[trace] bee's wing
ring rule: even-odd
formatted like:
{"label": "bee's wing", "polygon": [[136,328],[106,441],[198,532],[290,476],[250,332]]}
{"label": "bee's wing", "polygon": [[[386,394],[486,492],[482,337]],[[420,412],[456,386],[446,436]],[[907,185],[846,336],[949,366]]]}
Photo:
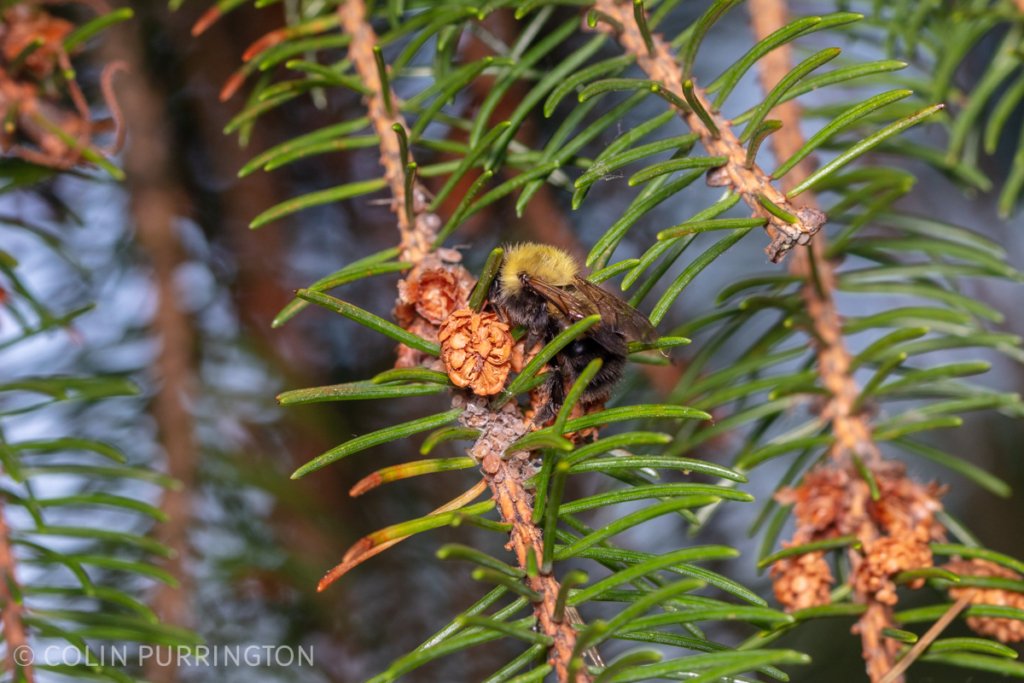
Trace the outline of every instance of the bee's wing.
{"label": "bee's wing", "polygon": [[590,297],[582,296],[576,286],[563,287],[555,286],[537,278],[529,278],[528,287],[541,296],[550,304],[560,311],[569,321],[574,322],[588,316],[601,313],[596,304]]}
{"label": "bee's wing", "polygon": [[577,277],[572,285],[567,287],[558,287],[535,278],[529,280],[529,287],[556,308],[569,320],[573,322],[595,314],[603,316],[601,325],[619,332],[629,340],[652,342],[657,340],[659,335],[646,317],[619,297],[584,279]]}
{"label": "bee's wing", "polygon": [[628,303],[616,295],[605,290],[599,286],[584,279],[577,277],[575,281],[575,288],[579,295],[578,299],[587,299],[589,303],[587,316],[596,313],[601,314],[604,323],[622,332],[628,340],[648,342],[656,341],[659,335],[646,316],[639,312]]}

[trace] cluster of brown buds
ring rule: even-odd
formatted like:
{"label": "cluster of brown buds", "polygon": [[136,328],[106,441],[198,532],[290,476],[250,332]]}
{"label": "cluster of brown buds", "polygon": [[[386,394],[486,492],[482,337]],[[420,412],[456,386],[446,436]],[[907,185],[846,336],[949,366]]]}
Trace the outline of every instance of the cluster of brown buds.
{"label": "cluster of brown buds", "polygon": [[[123,130],[119,120],[120,114],[112,90],[112,77],[125,66],[120,62],[107,64],[101,75],[101,89],[114,121],[94,121],[87,101],[75,78],[70,56],[65,48],[65,40],[75,27],[70,21],[52,15],[42,5],[31,2],[19,2],[0,10],[0,151],[31,163],[52,168],[65,169],[81,163],[87,150],[94,150],[98,154],[115,152],[122,142]],[[93,144],[93,136],[116,128],[117,139],[109,150],[97,150]],[[98,11],[105,12],[108,8],[87,2]]]}
{"label": "cluster of brown buds", "polygon": [[[862,595],[871,596],[873,600],[889,606],[897,605],[898,597],[893,577],[901,572],[934,566],[929,543],[930,539],[928,530],[922,527],[908,530],[906,534],[885,536],[865,542],[862,549],[863,561],[857,568],[854,579],[857,592]],[[925,580],[919,578],[908,584],[913,588],[920,588]]]}
{"label": "cluster of brown buds", "polygon": [[795,611],[830,603],[829,592],[834,581],[829,564],[820,550],[778,560],[772,567],[773,589],[777,600],[788,610]]}
{"label": "cluster of brown buds", "polygon": [[[475,281],[467,271],[456,263],[444,262],[432,267],[417,269],[399,284],[399,296],[395,311],[396,319],[401,326],[426,338],[440,342],[442,367],[455,386],[468,389],[477,395],[488,396],[501,392],[516,360],[513,356],[515,344],[508,325],[491,312],[476,312],[469,307],[468,299]],[[402,347],[399,352],[398,367],[430,364],[422,353]],[[451,261],[456,255],[446,258]]]}
{"label": "cluster of brown buds", "polygon": [[[941,510],[940,496],[943,491],[936,485],[924,485],[908,477],[902,463],[884,462],[872,466],[871,474],[879,490],[874,497],[868,483],[853,465],[829,462],[810,471],[800,486],[780,492],[776,498],[783,504],[793,504],[796,530],[789,546],[851,535],[860,542],[860,550],[851,550],[852,580],[854,591],[865,599],[888,605],[897,604],[895,577],[902,572],[934,566],[929,542],[943,539],[943,529],[934,516]],[[771,567],[775,594],[785,609],[794,610],[828,603],[833,577],[822,552],[814,552],[779,560]],[[909,584],[915,588],[923,584],[922,579]]]}

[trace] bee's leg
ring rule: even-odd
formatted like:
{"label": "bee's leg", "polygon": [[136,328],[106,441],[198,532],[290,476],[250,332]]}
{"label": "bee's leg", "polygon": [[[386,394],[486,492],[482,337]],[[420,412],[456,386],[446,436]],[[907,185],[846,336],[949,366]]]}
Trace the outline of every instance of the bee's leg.
{"label": "bee's leg", "polygon": [[533,419],[537,425],[543,425],[555,418],[565,399],[564,380],[561,370],[556,367],[551,367],[548,372],[546,381],[543,390],[547,399],[537,411]]}
{"label": "bee's leg", "polygon": [[528,329],[524,337],[524,350],[529,356],[535,349],[539,352],[545,341],[545,336],[531,329]]}
{"label": "bee's leg", "polygon": [[[588,413],[602,406],[610,397],[614,386],[622,377],[626,360],[626,356],[605,351],[602,356],[603,365],[591,382],[581,395],[579,403],[584,412]],[[594,355],[589,356],[581,354],[578,361],[581,370],[593,359]]]}

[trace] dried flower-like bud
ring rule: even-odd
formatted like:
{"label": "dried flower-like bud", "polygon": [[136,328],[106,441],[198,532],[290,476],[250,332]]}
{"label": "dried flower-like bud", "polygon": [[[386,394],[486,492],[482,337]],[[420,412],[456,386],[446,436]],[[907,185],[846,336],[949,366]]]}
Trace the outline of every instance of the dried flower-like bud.
{"label": "dried flower-like bud", "polygon": [[[448,319],[452,312],[467,305],[470,288],[467,278],[461,277],[462,273],[453,269],[435,268],[414,274],[400,284],[400,306],[397,312],[401,323],[403,318],[409,319],[411,315],[410,307],[426,320],[435,325],[440,325]],[[401,305],[406,306],[403,311]]]}
{"label": "dried flower-like bud", "polygon": [[491,313],[476,313],[469,309],[461,309],[454,312],[439,330],[438,338],[441,343],[442,356],[448,376],[456,386],[469,388],[478,395],[492,395],[501,391],[509,372],[513,341],[507,324],[498,321],[497,316]]}
{"label": "dried flower-like bud", "polygon": [[880,490],[879,500],[870,502],[868,511],[873,520],[887,535],[896,536],[902,535],[906,529],[926,529],[931,540],[940,540],[944,538],[944,528],[935,518],[935,513],[942,509],[940,498],[945,489],[935,483],[923,484],[907,476],[903,463],[887,462],[873,467],[874,475]]}
{"label": "dried flower-like bud", "polygon": [[784,504],[793,504],[798,533],[801,538],[808,540],[851,534],[861,537],[874,535],[864,533],[864,524],[869,524],[884,536],[900,536],[905,529],[925,528],[931,540],[942,540],[944,532],[934,515],[943,508],[939,499],[944,489],[934,484],[922,484],[906,476],[904,464],[891,462],[872,464],[872,473],[881,493],[876,501],[872,499],[870,489],[860,474],[850,467],[827,464],[814,468],[806,474],[802,483],[796,488],[780,490],[775,499]]}
{"label": "dried flower-like bud", "polygon": [[[444,265],[439,258],[430,258],[428,267],[418,267],[398,284],[398,297],[394,311],[396,320],[400,326],[428,340],[437,340],[438,326],[447,320],[454,310],[466,307],[474,279],[465,269],[457,265]],[[440,363],[422,352],[400,345],[395,367],[438,367]]]}
{"label": "dried flower-like bud", "polygon": [[420,277],[418,285],[419,289],[419,295],[415,305],[418,313],[432,323],[440,325],[457,309],[465,306],[468,298],[468,289],[462,281],[458,280],[450,270],[440,269],[425,271]]}
{"label": "dried flower-like bud", "polygon": [[[1004,643],[1024,641],[1024,622],[1008,618],[984,617],[968,617],[966,621],[970,628],[981,635],[993,637]],[[967,594],[971,604],[981,604],[1012,607],[1018,609],[1024,609],[1024,594],[1006,589],[965,587],[949,589],[950,595],[957,599]],[[974,558],[967,560],[953,560],[942,567],[961,576],[997,577],[1021,581],[1021,575],[1005,567],[986,560]]]}
{"label": "dried flower-like bud", "polygon": [[[863,543],[864,561],[858,566],[854,579],[854,586],[860,594],[873,596],[874,600],[889,605],[895,605],[898,601],[895,584],[891,578],[900,572],[933,566],[933,559],[929,543],[930,532],[926,527],[917,527],[892,536],[887,536]],[[910,584],[914,589],[923,585],[923,580],[916,580]]]}
{"label": "dried flower-like bud", "polygon": [[781,605],[788,611],[794,611],[810,607],[825,605],[830,603],[829,592],[834,580],[823,552],[815,551],[792,557],[784,558],[772,564],[771,573],[773,581],[774,594]]}
{"label": "dried flower-like bud", "polygon": [[793,489],[785,488],[775,496],[777,501],[783,504],[794,504],[794,514],[800,534],[808,538],[822,538],[850,533],[848,521],[849,515],[848,506],[851,499],[851,488],[860,484],[867,494],[867,488],[860,479],[851,480],[851,476],[848,470],[825,465],[809,471],[800,486]]}

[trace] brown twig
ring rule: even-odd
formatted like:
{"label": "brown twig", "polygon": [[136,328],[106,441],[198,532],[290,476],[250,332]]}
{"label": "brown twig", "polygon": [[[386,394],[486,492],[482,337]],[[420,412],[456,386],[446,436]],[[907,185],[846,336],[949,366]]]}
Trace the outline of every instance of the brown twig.
{"label": "brown twig", "polygon": [[[425,193],[417,181],[410,184],[414,193],[411,216],[406,203],[406,175],[411,157],[404,159],[395,126],[408,130],[397,108],[397,98],[394,93],[384,93],[376,58],[377,37],[366,19],[364,0],[348,0],[339,7],[342,29],[351,36],[350,57],[362,81],[373,93],[366,98],[368,114],[380,139],[381,161],[392,196],[392,205],[401,235],[401,259],[415,264],[414,271],[405,282],[409,282],[426,268],[457,268],[446,264],[431,248],[440,220],[426,209]],[[536,566],[543,554],[542,530],[533,523],[533,496],[523,484],[536,471],[525,457],[505,457],[507,447],[529,430],[530,425],[514,402],[493,411],[484,399],[474,398],[467,401],[462,395],[455,395],[452,404],[465,407],[461,422],[480,431],[481,435],[469,452],[479,463],[502,520],[511,525],[508,547],[515,555],[520,568],[527,570]],[[569,668],[576,642],[576,631],[569,622],[555,619],[555,602],[561,586],[554,576],[534,572],[526,579],[530,588],[541,596],[534,608],[538,630],[553,639],[548,658],[560,681],[569,681]],[[407,324],[436,335],[436,325],[421,318]],[[576,673],[574,683],[589,683],[591,677],[585,669]]]}
{"label": "brown twig", "polygon": [[885,674],[879,683],[897,683],[906,671],[952,622],[972,601],[973,590],[964,594],[954,603],[943,614],[893,667],[890,671]]}
{"label": "brown twig", "polygon": [[22,679],[29,683],[33,683],[35,679],[34,669],[30,662],[32,657],[25,658],[25,654],[30,654],[27,632],[23,619],[24,607],[13,595],[11,587],[18,585],[16,574],[16,560],[12,547],[2,499],[0,499],[0,622],[3,626],[3,638],[6,648],[6,668],[12,680]]}
{"label": "brown twig", "polygon": [[[6,122],[0,133],[0,147],[5,152],[35,164],[62,170],[71,168],[82,162],[84,153],[92,149],[92,136],[103,128],[95,122],[81,87],[75,78],[70,55],[64,48],[64,40],[74,27],[72,23],[49,13],[45,8],[24,2],[4,9],[0,17],[3,29],[0,34],[0,113]],[[28,55],[21,64],[12,65],[11,61],[28,51]],[[71,100],[73,108],[67,107],[63,101],[65,96]]]}
{"label": "brown twig", "polygon": [[419,264],[430,254],[434,234],[441,223],[435,215],[426,211],[426,191],[418,181],[413,183],[413,217],[406,210],[406,174],[409,170],[403,159],[396,126],[400,126],[408,135],[408,128],[398,110],[398,98],[387,83],[382,83],[378,69],[374,50],[379,48],[376,34],[367,20],[365,3],[361,0],[353,0],[342,3],[338,10],[343,30],[351,37],[349,54],[363,83],[373,94],[366,98],[368,115],[379,138],[381,161],[392,197],[392,208],[396,216],[401,236],[401,260]]}
{"label": "brown twig", "polygon": [[[881,457],[872,435],[871,425],[866,414],[854,408],[861,389],[853,379],[851,368],[852,358],[845,344],[840,315],[833,297],[836,288],[834,266],[825,256],[826,239],[822,233],[807,250],[797,250],[789,269],[805,281],[802,293],[812,325],[821,378],[830,395],[823,417],[831,420],[836,439],[833,455],[838,459],[851,453],[876,461]],[[801,116],[800,105],[794,100],[777,105],[772,114],[783,122],[783,127],[770,138],[776,158],[788,158],[802,146],[803,140],[799,127]],[[751,0],[750,9],[755,35],[759,40],[786,24],[786,0]],[[789,45],[783,45],[761,59],[759,73],[763,88],[767,90],[787,73],[791,65]],[[813,162],[808,157],[782,179],[783,188],[793,187],[811,172]],[[805,192],[801,196],[808,205],[816,208],[817,203],[813,193]]]}
{"label": "brown twig", "polygon": [[[679,107],[680,114],[692,131],[698,134],[709,156],[724,156],[728,161],[709,177],[709,182],[728,186],[741,195],[756,216],[767,219],[766,229],[771,240],[766,252],[771,261],[779,263],[794,246],[808,244],[825,223],[825,214],[812,204],[796,205],[772,185],[770,176],[756,165],[748,167],[746,163],[747,151],[734,132],[731,123],[715,111],[702,90],[694,85],[693,96],[710,116],[717,132],[711,129],[691,107]],[[632,3],[620,3],[615,0],[597,0],[593,6],[606,19],[597,25],[604,31],[615,33],[623,49],[635,56],[639,67],[649,78],[674,96],[677,102],[684,102],[684,74],[668,44],[658,35],[652,35],[650,48],[636,20]],[[761,202],[763,197],[798,219],[796,223],[789,223],[768,211]]]}
{"label": "brown twig", "polygon": [[[511,403],[498,413],[489,409],[485,399],[476,398],[467,403],[462,420],[467,425],[481,430],[481,435],[468,453],[478,461],[494,493],[499,512],[503,520],[513,525],[507,547],[515,553],[520,568],[528,569],[532,554],[534,566],[540,564],[543,553],[543,540],[541,531],[532,521],[534,495],[525,489],[523,482],[536,472],[524,453],[506,457],[508,447],[529,429],[518,409]],[[551,575],[537,573],[527,579],[529,587],[542,597],[533,605],[539,629],[554,639],[549,658],[559,681],[569,681],[568,669],[576,642],[576,632],[568,622],[556,619],[555,606],[561,584]],[[577,671],[575,683],[592,680],[586,671]]]}
{"label": "brown twig", "polygon": [[[818,360],[818,372],[829,395],[821,417],[830,422],[835,440],[831,453],[835,466],[850,467],[853,455],[877,465],[883,459],[874,438],[869,417],[855,406],[860,390],[851,370],[852,358],[845,344],[840,315],[833,296],[836,287],[834,267],[825,256],[826,239],[823,233],[817,237],[808,248],[796,251],[789,268],[804,281],[802,293],[811,327],[811,335]],[[878,682],[892,670],[898,645],[895,641],[884,636],[883,629],[892,626],[892,608],[876,601],[873,596],[858,593],[856,599],[869,607],[855,627],[861,638],[863,653],[871,680]],[[803,140],[799,127],[801,116],[800,106],[793,100],[777,106],[772,114],[784,124],[771,140],[776,158],[787,159],[802,146]],[[761,40],[787,23],[787,6],[785,0],[751,0],[749,9],[756,38]],[[790,47],[787,43],[760,60],[759,78],[766,93],[788,72],[792,64]],[[884,533],[866,512],[871,500],[849,501],[849,509],[858,509],[863,517],[857,525],[859,541],[866,544]],[[808,157],[787,174],[782,183],[784,189],[793,187],[811,172],[813,163]],[[864,559],[858,551],[850,551],[850,558],[855,570]],[[808,192],[801,195],[803,201],[813,208],[816,203],[814,195]],[[889,679],[890,683],[903,681],[901,674]]]}

